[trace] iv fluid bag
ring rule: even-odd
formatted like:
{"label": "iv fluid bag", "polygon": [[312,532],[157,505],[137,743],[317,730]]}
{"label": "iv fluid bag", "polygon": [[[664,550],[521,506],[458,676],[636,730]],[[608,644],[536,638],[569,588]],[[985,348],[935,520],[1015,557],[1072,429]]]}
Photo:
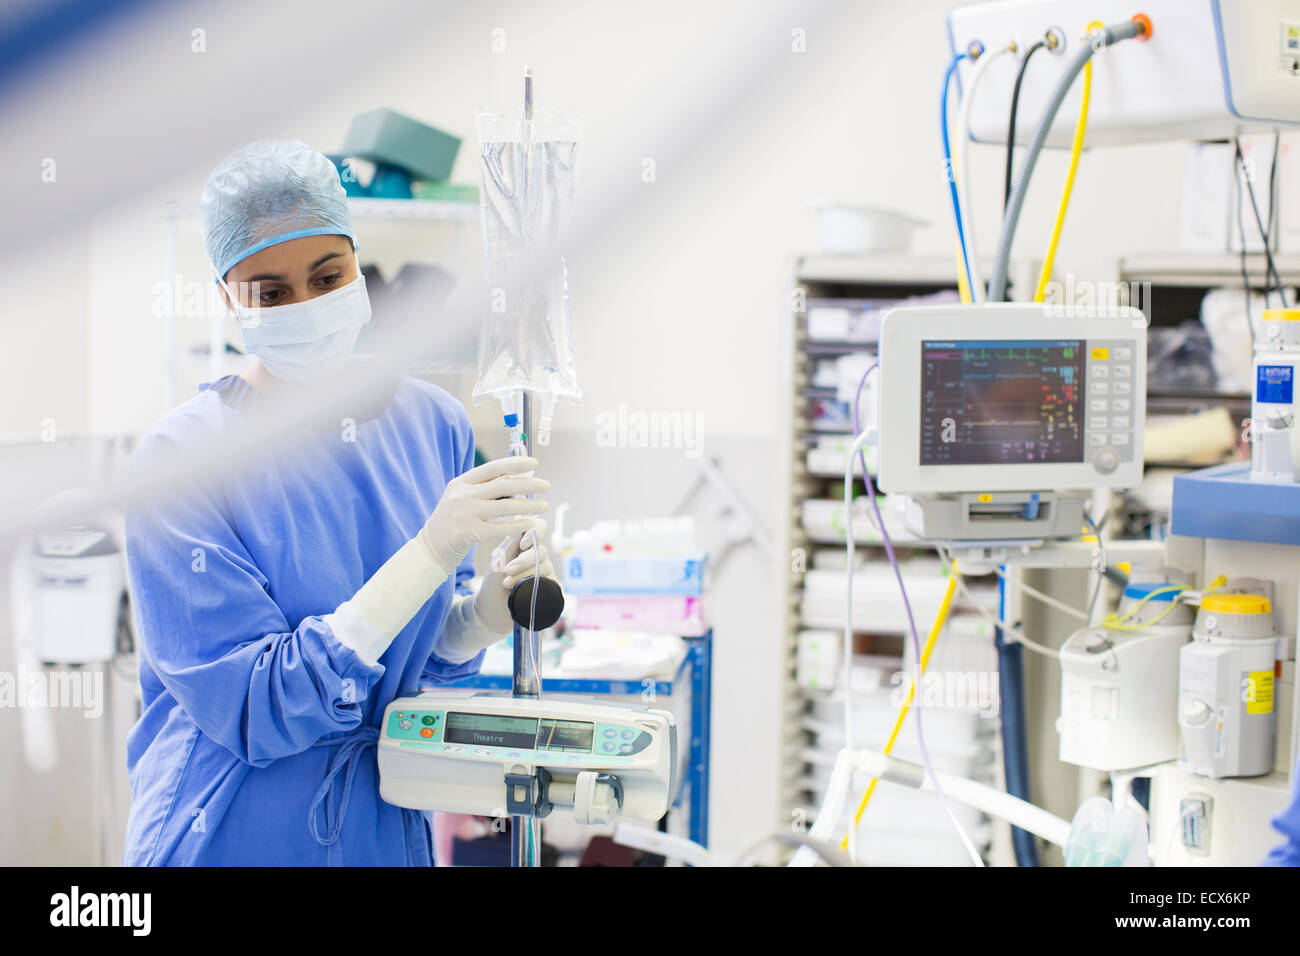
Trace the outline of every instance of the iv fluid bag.
{"label": "iv fluid bag", "polygon": [[478,379],[472,396],[476,404],[491,397],[504,398],[520,391],[529,391],[551,404],[556,399],[576,401],[582,398],[574,367],[570,276],[564,253],[564,241],[572,212],[580,118],[537,110],[532,121],[490,112],[476,113],[482,168],[481,208],[485,256],[486,305],[478,352]]}

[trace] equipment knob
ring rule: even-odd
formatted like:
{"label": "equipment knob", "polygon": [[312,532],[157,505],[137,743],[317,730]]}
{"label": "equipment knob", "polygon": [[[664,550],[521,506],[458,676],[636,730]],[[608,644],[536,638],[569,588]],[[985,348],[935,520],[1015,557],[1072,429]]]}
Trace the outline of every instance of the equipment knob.
{"label": "equipment knob", "polygon": [[1185,726],[1198,726],[1207,722],[1212,715],[1212,710],[1205,702],[1198,700],[1190,700],[1183,704],[1180,724],[1181,723]]}
{"label": "equipment knob", "polygon": [[508,598],[508,607],[512,618],[521,628],[528,628],[531,616],[535,630],[543,630],[552,626],[559,620],[564,607],[564,596],[559,583],[550,578],[541,578],[537,591],[537,596],[534,614],[533,590],[538,579],[530,576],[519,581],[512,589]]}
{"label": "equipment knob", "polygon": [[1093,460],[1094,468],[1099,472],[1103,474],[1109,474],[1115,471],[1119,463],[1118,455],[1112,449],[1102,449],[1095,456]]}

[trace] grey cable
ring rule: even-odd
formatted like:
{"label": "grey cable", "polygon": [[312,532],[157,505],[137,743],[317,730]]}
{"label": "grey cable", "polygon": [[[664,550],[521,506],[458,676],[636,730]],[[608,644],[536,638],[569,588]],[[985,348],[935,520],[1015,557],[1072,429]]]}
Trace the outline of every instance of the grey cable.
{"label": "grey cable", "polygon": [[[1095,52],[1095,39],[1090,36],[1073,59],[1068,62],[1064,73],[1054,89],[1040,121],[1028,145],[1011,198],[1005,213],[987,298],[987,302],[1000,302],[1006,299],[1007,277],[1012,244],[1030,180],[1040,152],[1057,114],[1074,81]],[[1142,28],[1138,22],[1130,20],[1101,28],[1101,47],[1138,36]]]}

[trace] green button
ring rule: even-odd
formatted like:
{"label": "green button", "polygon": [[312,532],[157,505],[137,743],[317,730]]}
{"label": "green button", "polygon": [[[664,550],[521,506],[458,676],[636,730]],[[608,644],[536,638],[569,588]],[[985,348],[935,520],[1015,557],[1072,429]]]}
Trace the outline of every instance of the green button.
{"label": "green button", "polygon": [[430,715],[424,716],[422,721],[426,726],[431,725],[435,722],[435,718]]}

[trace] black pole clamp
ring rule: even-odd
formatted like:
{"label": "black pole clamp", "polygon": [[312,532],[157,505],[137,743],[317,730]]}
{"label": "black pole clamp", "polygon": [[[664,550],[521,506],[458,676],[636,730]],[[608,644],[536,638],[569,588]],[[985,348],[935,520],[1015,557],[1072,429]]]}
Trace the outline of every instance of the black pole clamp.
{"label": "black pole clamp", "polygon": [[505,773],[507,813],[512,816],[528,816],[542,819],[549,815],[553,809],[553,805],[549,800],[547,794],[551,778],[549,772],[544,768],[538,768],[534,774],[520,773]]}

